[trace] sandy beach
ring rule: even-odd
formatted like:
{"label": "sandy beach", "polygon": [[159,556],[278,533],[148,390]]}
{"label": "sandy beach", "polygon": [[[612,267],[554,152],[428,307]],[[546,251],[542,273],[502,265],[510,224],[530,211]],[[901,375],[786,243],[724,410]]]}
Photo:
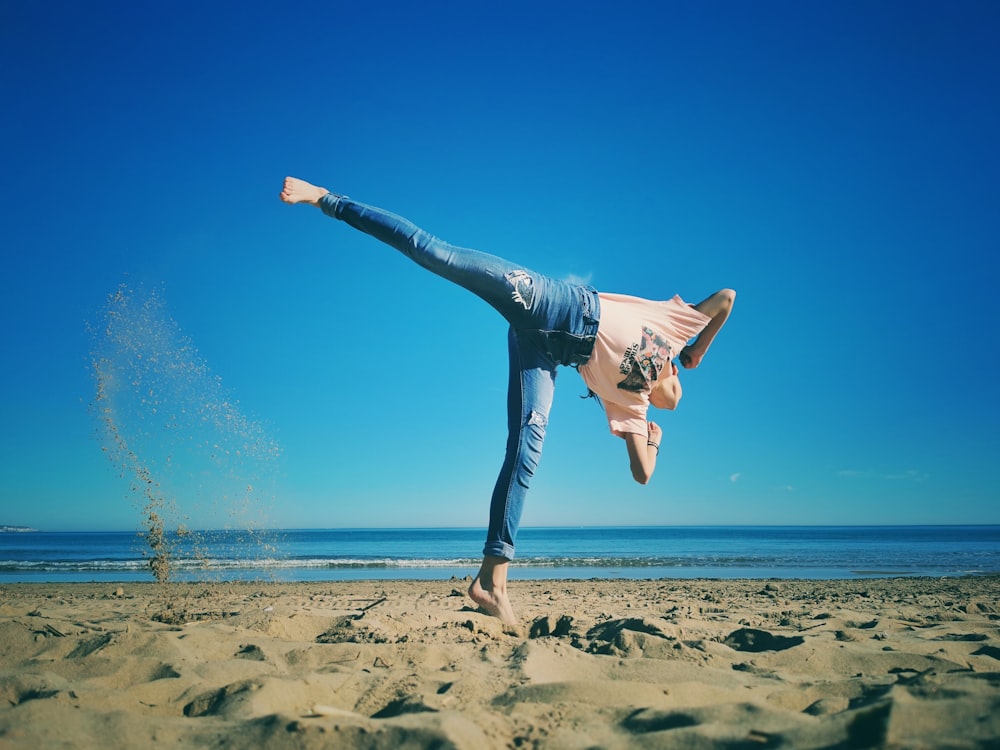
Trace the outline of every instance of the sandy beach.
{"label": "sandy beach", "polygon": [[524,627],[514,630],[474,610],[463,580],[304,583],[92,584],[7,584],[0,587],[0,748],[131,748],[151,746],[237,748],[662,748],[1000,747],[1000,577],[821,580],[661,580],[515,581],[511,593]]}

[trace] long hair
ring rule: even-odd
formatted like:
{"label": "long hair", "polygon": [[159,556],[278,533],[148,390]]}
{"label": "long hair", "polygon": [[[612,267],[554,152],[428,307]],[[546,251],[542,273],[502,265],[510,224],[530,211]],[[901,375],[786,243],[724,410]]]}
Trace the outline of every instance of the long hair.
{"label": "long hair", "polygon": [[587,399],[594,399],[600,408],[604,409],[603,404],[600,398],[595,392],[588,388],[587,393],[580,398]]}

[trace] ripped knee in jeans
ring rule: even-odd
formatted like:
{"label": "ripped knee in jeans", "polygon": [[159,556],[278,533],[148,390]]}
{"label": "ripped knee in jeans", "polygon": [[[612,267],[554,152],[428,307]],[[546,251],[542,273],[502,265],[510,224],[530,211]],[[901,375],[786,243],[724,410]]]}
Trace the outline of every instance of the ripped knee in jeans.
{"label": "ripped knee in jeans", "polygon": [[526,425],[539,427],[544,432],[547,425],[548,418],[545,414],[532,410],[529,415],[527,420]]}
{"label": "ripped knee in jeans", "polygon": [[535,292],[534,282],[531,276],[525,270],[516,270],[508,272],[504,276],[505,280],[512,286],[512,297],[515,302],[522,305],[525,310],[531,310],[533,304]]}

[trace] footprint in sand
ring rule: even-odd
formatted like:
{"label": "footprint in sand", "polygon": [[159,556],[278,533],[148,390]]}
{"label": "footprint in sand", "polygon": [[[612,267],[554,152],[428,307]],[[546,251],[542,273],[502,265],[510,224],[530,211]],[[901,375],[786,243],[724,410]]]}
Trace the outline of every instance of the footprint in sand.
{"label": "footprint in sand", "polygon": [[763,630],[744,628],[731,633],[722,643],[737,651],[749,652],[782,651],[800,645],[805,642],[802,636],[785,636],[775,635]]}

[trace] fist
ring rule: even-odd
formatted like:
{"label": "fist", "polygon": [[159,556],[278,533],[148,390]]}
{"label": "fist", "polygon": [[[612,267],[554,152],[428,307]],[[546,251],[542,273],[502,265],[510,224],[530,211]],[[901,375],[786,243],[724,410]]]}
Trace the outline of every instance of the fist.
{"label": "fist", "polygon": [[650,421],[648,424],[648,439],[653,442],[660,443],[662,435],[662,429],[654,422]]}
{"label": "fist", "polygon": [[687,346],[680,352],[679,357],[682,366],[687,369],[697,368],[700,363],[702,358],[702,354],[695,351],[689,346]]}

